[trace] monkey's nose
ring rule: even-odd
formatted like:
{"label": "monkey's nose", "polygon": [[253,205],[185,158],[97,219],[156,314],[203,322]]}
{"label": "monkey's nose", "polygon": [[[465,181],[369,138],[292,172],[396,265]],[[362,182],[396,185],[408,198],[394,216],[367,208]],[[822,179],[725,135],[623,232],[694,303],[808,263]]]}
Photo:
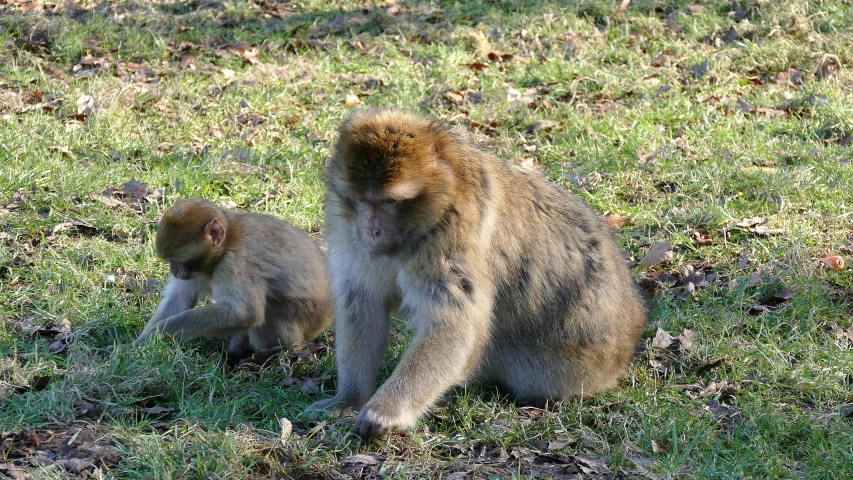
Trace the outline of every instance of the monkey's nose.
{"label": "monkey's nose", "polygon": [[372,229],[370,232],[373,240],[376,240],[381,237],[382,233],[382,229]]}

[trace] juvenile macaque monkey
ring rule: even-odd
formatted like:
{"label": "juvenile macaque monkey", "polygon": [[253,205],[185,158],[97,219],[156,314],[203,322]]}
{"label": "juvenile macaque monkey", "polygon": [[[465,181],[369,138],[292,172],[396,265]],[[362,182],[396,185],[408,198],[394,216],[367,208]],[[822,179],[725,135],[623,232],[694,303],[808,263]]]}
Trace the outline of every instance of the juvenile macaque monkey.
{"label": "juvenile macaque monkey", "polygon": [[[361,409],[354,430],[362,436],[380,436],[392,430],[412,427],[422,413],[451,387],[474,377],[502,385],[522,401],[535,403],[592,394],[614,387],[626,370],[646,320],[645,307],[607,227],[585,203],[535,173],[514,166],[478,149],[440,124],[409,113],[391,110],[357,111],[342,123],[335,149],[327,165],[326,222],[336,319],[337,395],[309,406],[309,411],[337,412],[347,408]],[[407,312],[416,334],[388,380],[373,394],[376,377],[388,343],[389,312]]]}
{"label": "juvenile macaque monkey", "polygon": [[[237,355],[245,355],[254,351],[280,346],[296,345],[315,338],[332,322],[333,311],[325,258],[317,245],[303,232],[283,221],[269,216],[221,209],[205,199],[178,200],[162,217],[156,235],[156,248],[159,256],[169,262],[171,274],[158,307],[137,340],[143,341],[157,331],[182,339],[205,337],[231,337],[227,352]],[[196,302],[211,293],[214,302],[194,309]]]}

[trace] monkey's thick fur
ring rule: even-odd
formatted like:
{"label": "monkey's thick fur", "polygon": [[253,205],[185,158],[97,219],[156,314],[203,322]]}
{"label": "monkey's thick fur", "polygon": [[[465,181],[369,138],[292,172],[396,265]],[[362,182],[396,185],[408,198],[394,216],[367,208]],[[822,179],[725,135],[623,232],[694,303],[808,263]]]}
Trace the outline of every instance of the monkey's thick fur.
{"label": "monkey's thick fur", "polygon": [[[468,379],[481,379],[502,385],[522,401],[535,403],[575,396],[587,396],[614,387],[625,373],[646,320],[645,307],[608,228],[586,203],[534,173],[483,152],[441,124],[407,112],[392,110],[374,110],[354,113],[342,123],[334,153],[328,162],[326,210],[332,290],[336,303],[336,360],[339,378],[337,395],[308,408],[338,411],[351,406],[361,411],[355,430],[362,435],[381,435],[393,429],[412,427],[422,413],[449,388]],[[395,246],[382,254],[370,251],[359,228],[358,199],[369,198],[374,206],[381,205],[382,191],[398,203],[396,224],[382,227]],[[389,311],[408,313],[416,335],[389,379],[372,396],[376,375],[387,345]],[[366,221],[383,223],[372,216]]]}
{"label": "monkey's thick fur", "polygon": [[[180,200],[166,211],[159,225],[156,240],[157,253],[170,263],[172,272],[157,308],[136,343],[143,341],[158,331],[183,339],[203,337],[230,337],[228,352],[241,357],[257,350],[296,345],[313,339],[332,323],[333,312],[326,261],[319,247],[302,231],[282,220],[269,216],[219,208],[211,202],[200,199]],[[196,303],[210,294],[216,302],[195,308]]]}

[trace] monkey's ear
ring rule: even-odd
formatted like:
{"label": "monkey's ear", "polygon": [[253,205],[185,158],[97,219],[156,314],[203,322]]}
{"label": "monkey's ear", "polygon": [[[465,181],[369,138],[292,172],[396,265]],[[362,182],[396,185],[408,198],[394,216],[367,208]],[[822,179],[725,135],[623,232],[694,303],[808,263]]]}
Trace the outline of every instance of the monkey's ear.
{"label": "monkey's ear", "polygon": [[214,247],[219,247],[222,243],[225,237],[225,228],[216,217],[208,222],[205,226],[205,233],[210,239]]}

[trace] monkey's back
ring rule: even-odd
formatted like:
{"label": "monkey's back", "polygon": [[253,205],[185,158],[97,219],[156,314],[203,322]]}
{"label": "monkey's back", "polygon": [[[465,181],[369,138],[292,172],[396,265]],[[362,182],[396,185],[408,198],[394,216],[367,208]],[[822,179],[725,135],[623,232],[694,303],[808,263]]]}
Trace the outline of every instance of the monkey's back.
{"label": "monkey's back", "polygon": [[[495,371],[519,372],[518,378],[504,378],[520,398],[541,399],[543,391],[551,398],[590,393],[615,386],[618,378],[625,372],[646,320],[645,307],[610,231],[586,203],[535,173],[511,165],[486,154],[482,159],[493,173],[492,206],[499,212],[492,239],[492,267],[498,289],[493,315],[490,353],[486,358],[486,371],[492,362]],[[531,368],[544,376],[524,390],[531,379],[524,375]]]}
{"label": "monkey's back", "polygon": [[243,252],[251,252],[255,255],[244,260],[266,283],[267,320],[268,338],[283,334],[276,331],[287,331],[289,336],[294,336],[297,329],[306,339],[315,337],[330,324],[333,317],[326,260],[318,245],[299,229],[282,220],[268,215],[229,211],[229,222],[240,223],[242,235],[239,241],[244,245]]}

